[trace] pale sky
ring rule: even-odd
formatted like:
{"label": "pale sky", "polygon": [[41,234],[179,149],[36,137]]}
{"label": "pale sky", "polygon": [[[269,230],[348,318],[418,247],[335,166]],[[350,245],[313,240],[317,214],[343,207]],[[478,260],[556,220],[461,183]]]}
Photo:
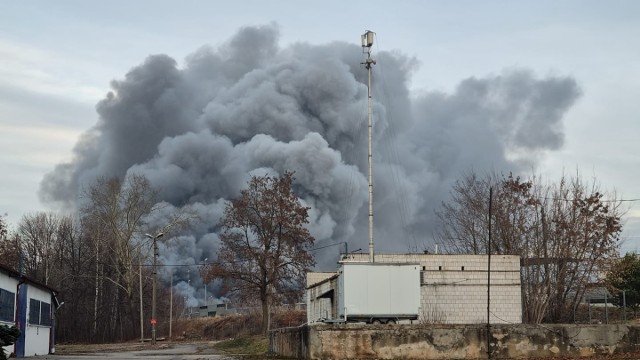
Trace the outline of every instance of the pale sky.
{"label": "pale sky", "polygon": [[[242,26],[276,23],[280,26],[281,46],[299,42],[322,44],[334,41],[359,43],[360,34],[368,29],[377,32],[377,50],[397,51],[416,58],[421,65],[410,81],[414,94],[434,90],[449,91],[464,78],[497,74],[509,68],[527,68],[539,75],[561,75],[574,77],[584,94],[564,117],[565,144],[561,150],[546,153],[535,172],[552,179],[563,172],[572,173],[578,168],[584,176],[597,178],[605,189],[615,189],[623,199],[640,199],[640,123],[638,119],[640,112],[640,2],[632,1],[330,1],[79,1],[5,1],[0,3],[0,213],[7,213],[9,224],[15,224],[25,212],[45,210],[37,196],[40,180],[58,163],[70,160],[77,137],[96,123],[95,105],[110,90],[109,81],[123,78],[129,69],[141,63],[150,54],[167,54],[181,63],[186,56],[204,45],[217,46],[226,41]],[[640,245],[640,201],[629,202],[622,251],[637,250]]]}

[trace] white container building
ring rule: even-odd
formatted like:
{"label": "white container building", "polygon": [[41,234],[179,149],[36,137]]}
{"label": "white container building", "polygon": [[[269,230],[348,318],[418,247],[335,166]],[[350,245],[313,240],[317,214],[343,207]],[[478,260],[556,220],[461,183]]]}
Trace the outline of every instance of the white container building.
{"label": "white container building", "polygon": [[18,358],[39,355],[46,355],[55,352],[54,329],[54,314],[58,303],[55,290],[47,286],[29,278],[5,266],[0,264],[0,324],[10,326],[14,325],[19,329],[21,334],[14,345],[4,347],[6,355],[13,353]]}

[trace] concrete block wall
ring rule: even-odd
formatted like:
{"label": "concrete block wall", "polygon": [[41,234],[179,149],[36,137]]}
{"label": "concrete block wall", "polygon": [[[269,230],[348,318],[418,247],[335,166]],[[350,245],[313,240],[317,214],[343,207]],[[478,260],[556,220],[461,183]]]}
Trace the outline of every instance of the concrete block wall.
{"label": "concrete block wall", "polygon": [[308,272],[306,275],[306,287],[309,287],[313,285],[324,281],[336,275],[336,272]]}
{"label": "concrete block wall", "polygon": [[[487,296],[486,285],[481,287],[467,286],[431,286],[427,285],[421,287],[421,309],[418,321],[424,323],[447,324],[467,324],[486,323],[487,315]],[[522,323],[521,303],[518,287],[516,292],[513,287],[492,286],[490,323]]]}
{"label": "concrete block wall", "polygon": [[[487,285],[488,271],[488,256],[452,255],[433,255],[428,261],[420,262],[423,267],[422,278],[421,321],[429,323],[461,324],[486,323],[487,319],[487,310],[488,290]],[[519,256],[492,256],[490,287],[490,323],[520,323],[522,318]]]}

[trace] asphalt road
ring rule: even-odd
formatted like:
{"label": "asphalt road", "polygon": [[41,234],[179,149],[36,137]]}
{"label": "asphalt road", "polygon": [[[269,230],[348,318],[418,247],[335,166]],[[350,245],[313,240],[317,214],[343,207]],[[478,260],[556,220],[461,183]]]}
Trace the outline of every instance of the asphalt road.
{"label": "asphalt road", "polygon": [[90,360],[101,359],[124,360],[139,360],[146,359],[169,360],[231,360],[237,358],[219,354],[215,350],[195,344],[178,344],[168,348],[160,348],[156,349],[122,352],[104,352],[88,354],[68,355],[54,355],[38,356],[34,359],[61,360],[65,359],[76,360]]}

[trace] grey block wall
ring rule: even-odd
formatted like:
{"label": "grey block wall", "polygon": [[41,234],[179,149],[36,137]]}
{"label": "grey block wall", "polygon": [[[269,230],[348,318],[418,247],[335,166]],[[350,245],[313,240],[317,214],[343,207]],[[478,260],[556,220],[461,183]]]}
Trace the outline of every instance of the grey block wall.
{"label": "grey block wall", "polygon": [[[495,255],[491,257],[490,281],[488,283],[488,255],[446,255],[424,254],[377,254],[375,260],[380,263],[396,263],[400,262],[419,263],[422,268],[421,285],[421,306],[419,322],[445,324],[464,324],[487,323],[487,301],[489,296],[491,323],[522,323],[521,283],[520,278],[520,257],[512,255]],[[368,254],[350,254],[342,258],[341,262],[368,262]]]}

